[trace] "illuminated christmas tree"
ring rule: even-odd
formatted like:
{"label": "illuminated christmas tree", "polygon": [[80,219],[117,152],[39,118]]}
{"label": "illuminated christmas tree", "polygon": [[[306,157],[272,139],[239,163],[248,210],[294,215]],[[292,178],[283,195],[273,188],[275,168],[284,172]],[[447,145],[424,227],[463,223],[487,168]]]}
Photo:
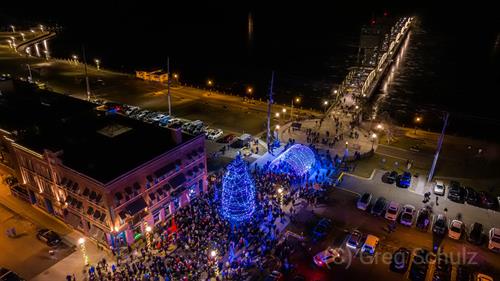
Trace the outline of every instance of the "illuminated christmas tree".
{"label": "illuminated christmas tree", "polygon": [[233,223],[239,223],[250,219],[255,210],[255,186],[247,167],[246,163],[243,160],[239,154],[227,167],[227,170],[223,178],[222,193],[222,216]]}

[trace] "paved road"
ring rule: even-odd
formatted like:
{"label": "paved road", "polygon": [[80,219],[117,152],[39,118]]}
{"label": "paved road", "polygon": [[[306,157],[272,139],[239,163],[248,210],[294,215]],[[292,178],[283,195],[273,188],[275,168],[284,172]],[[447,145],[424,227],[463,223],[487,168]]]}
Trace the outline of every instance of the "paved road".
{"label": "paved road", "polygon": [[[388,221],[383,218],[370,216],[365,212],[354,208],[358,196],[354,193],[336,189],[329,193],[328,199],[325,205],[321,205],[315,209],[315,215],[311,214],[310,207],[298,215],[299,225],[303,226],[305,235],[309,235],[315,223],[322,217],[327,217],[332,219],[334,227],[327,237],[319,243],[307,243],[306,248],[300,250],[293,255],[291,259],[297,266],[295,273],[304,275],[309,280],[397,280],[403,280],[407,278],[407,274],[396,273],[389,270],[389,264],[386,260],[390,257],[392,253],[401,247],[405,247],[412,251],[419,248],[432,249],[433,238],[431,233],[420,232],[414,228],[410,228],[398,225],[395,232],[388,234],[386,228]],[[491,252],[484,247],[476,247],[464,241],[456,241],[446,238],[441,245],[445,252],[454,256],[453,275],[458,264],[468,263],[467,258],[474,258],[470,260],[473,271],[481,271],[494,276],[500,276],[500,255]],[[380,243],[374,258],[365,258],[357,253],[347,249],[345,244],[347,232],[357,229],[365,234],[373,234],[380,238]],[[331,269],[319,268],[313,264],[312,257],[328,246],[338,247],[342,248],[344,263],[333,265]],[[431,265],[427,275],[427,280],[431,280],[435,266]]]}

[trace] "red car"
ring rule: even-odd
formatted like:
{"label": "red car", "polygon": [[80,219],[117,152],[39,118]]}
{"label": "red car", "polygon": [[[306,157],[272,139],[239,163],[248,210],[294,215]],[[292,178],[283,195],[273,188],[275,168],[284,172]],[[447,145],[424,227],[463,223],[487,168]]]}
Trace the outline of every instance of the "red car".
{"label": "red car", "polygon": [[225,136],[224,137],[219,139],[218,141],[217,139],[217,143],[229,143],[236,138],[236,135],[232,134],[229,134]]}

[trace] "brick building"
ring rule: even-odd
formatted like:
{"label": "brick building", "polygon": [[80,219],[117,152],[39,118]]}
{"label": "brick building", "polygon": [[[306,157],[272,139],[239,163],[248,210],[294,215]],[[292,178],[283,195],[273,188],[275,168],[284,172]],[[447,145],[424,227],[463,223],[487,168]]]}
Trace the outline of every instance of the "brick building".
{"label": "brick building", "polygon": [[112,245],[117,240],[131,243],[145,232],[145,227],[167,221],[177,209],[187,204],[200,193],[206,191],[206,161],[203,135],[194,136],[144,123],[116,114],[111,114],[95,110],[95,105],[78,99],[45,91],[33,90],[23,84],[14,83],[16,90],[0,95],[0,142],[4,159],[12,159],[9,166],[19,178],[23,191],[12,190],[12,193],[28,201],[36,207],[62,220],[97,241]]}

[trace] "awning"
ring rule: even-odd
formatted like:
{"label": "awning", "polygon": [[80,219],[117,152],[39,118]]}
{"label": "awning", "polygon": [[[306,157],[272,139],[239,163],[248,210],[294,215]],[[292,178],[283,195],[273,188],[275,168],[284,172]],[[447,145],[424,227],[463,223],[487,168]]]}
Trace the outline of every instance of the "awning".
{"label": "awning", "polygon": [[184,174],[182,173],[180,173],[169,181],[169,184],[174,188],[178,187],[186,181],[186,178]]}
{"label": "awning", "polygon": [[83,192],[82,195],[84,196],[88,196],[90,192],[90,190],[86,187]]}
{"label": "awning", "polygon": [[149,197],[151,200],[155,200],[156,199],[155,196],[154,192],[150,193],[149,192]]}
{"label": "awning", "polygon": [[140,198],[127,205],[125,208],[126,212],[127,213],[131,216],[133,216],[147,207],[147,205],[145,201],[141,196]]}
{"label": "awning", "polygon": [[125,190],[127,194],[131,195],[132,194],[132,190],[130,186],[127,186],[126,188],[125,186]]}
{"label": "awning", "polygon": [[65,217],[65,222],[76,228],[80,227],[81,220],[80,216],[74,214],[70,212],[68,212]]}
{"label": "awning", "polygon": [[175,163],[169,163],[169,164],[161,168],[154,172],[155,177],[159,178],[172,171],[175,170]]}
{"label": "awning", "polygon": [[120,201],[121,200],[123,199],[123,194],[122,196],[121,192],[116,192],[115,194],[115,198]]}
{"label": "awning", "polygon": [[121,211],[120,213],[119,211],[119,215],[122,220],[125,220],[126,219],[126,215],[125,211]]}
{"label": "awning", "polygon": [[171,197],[176,197],[186,190],[187,189],[183,186],[175,190],[171,193]]}

